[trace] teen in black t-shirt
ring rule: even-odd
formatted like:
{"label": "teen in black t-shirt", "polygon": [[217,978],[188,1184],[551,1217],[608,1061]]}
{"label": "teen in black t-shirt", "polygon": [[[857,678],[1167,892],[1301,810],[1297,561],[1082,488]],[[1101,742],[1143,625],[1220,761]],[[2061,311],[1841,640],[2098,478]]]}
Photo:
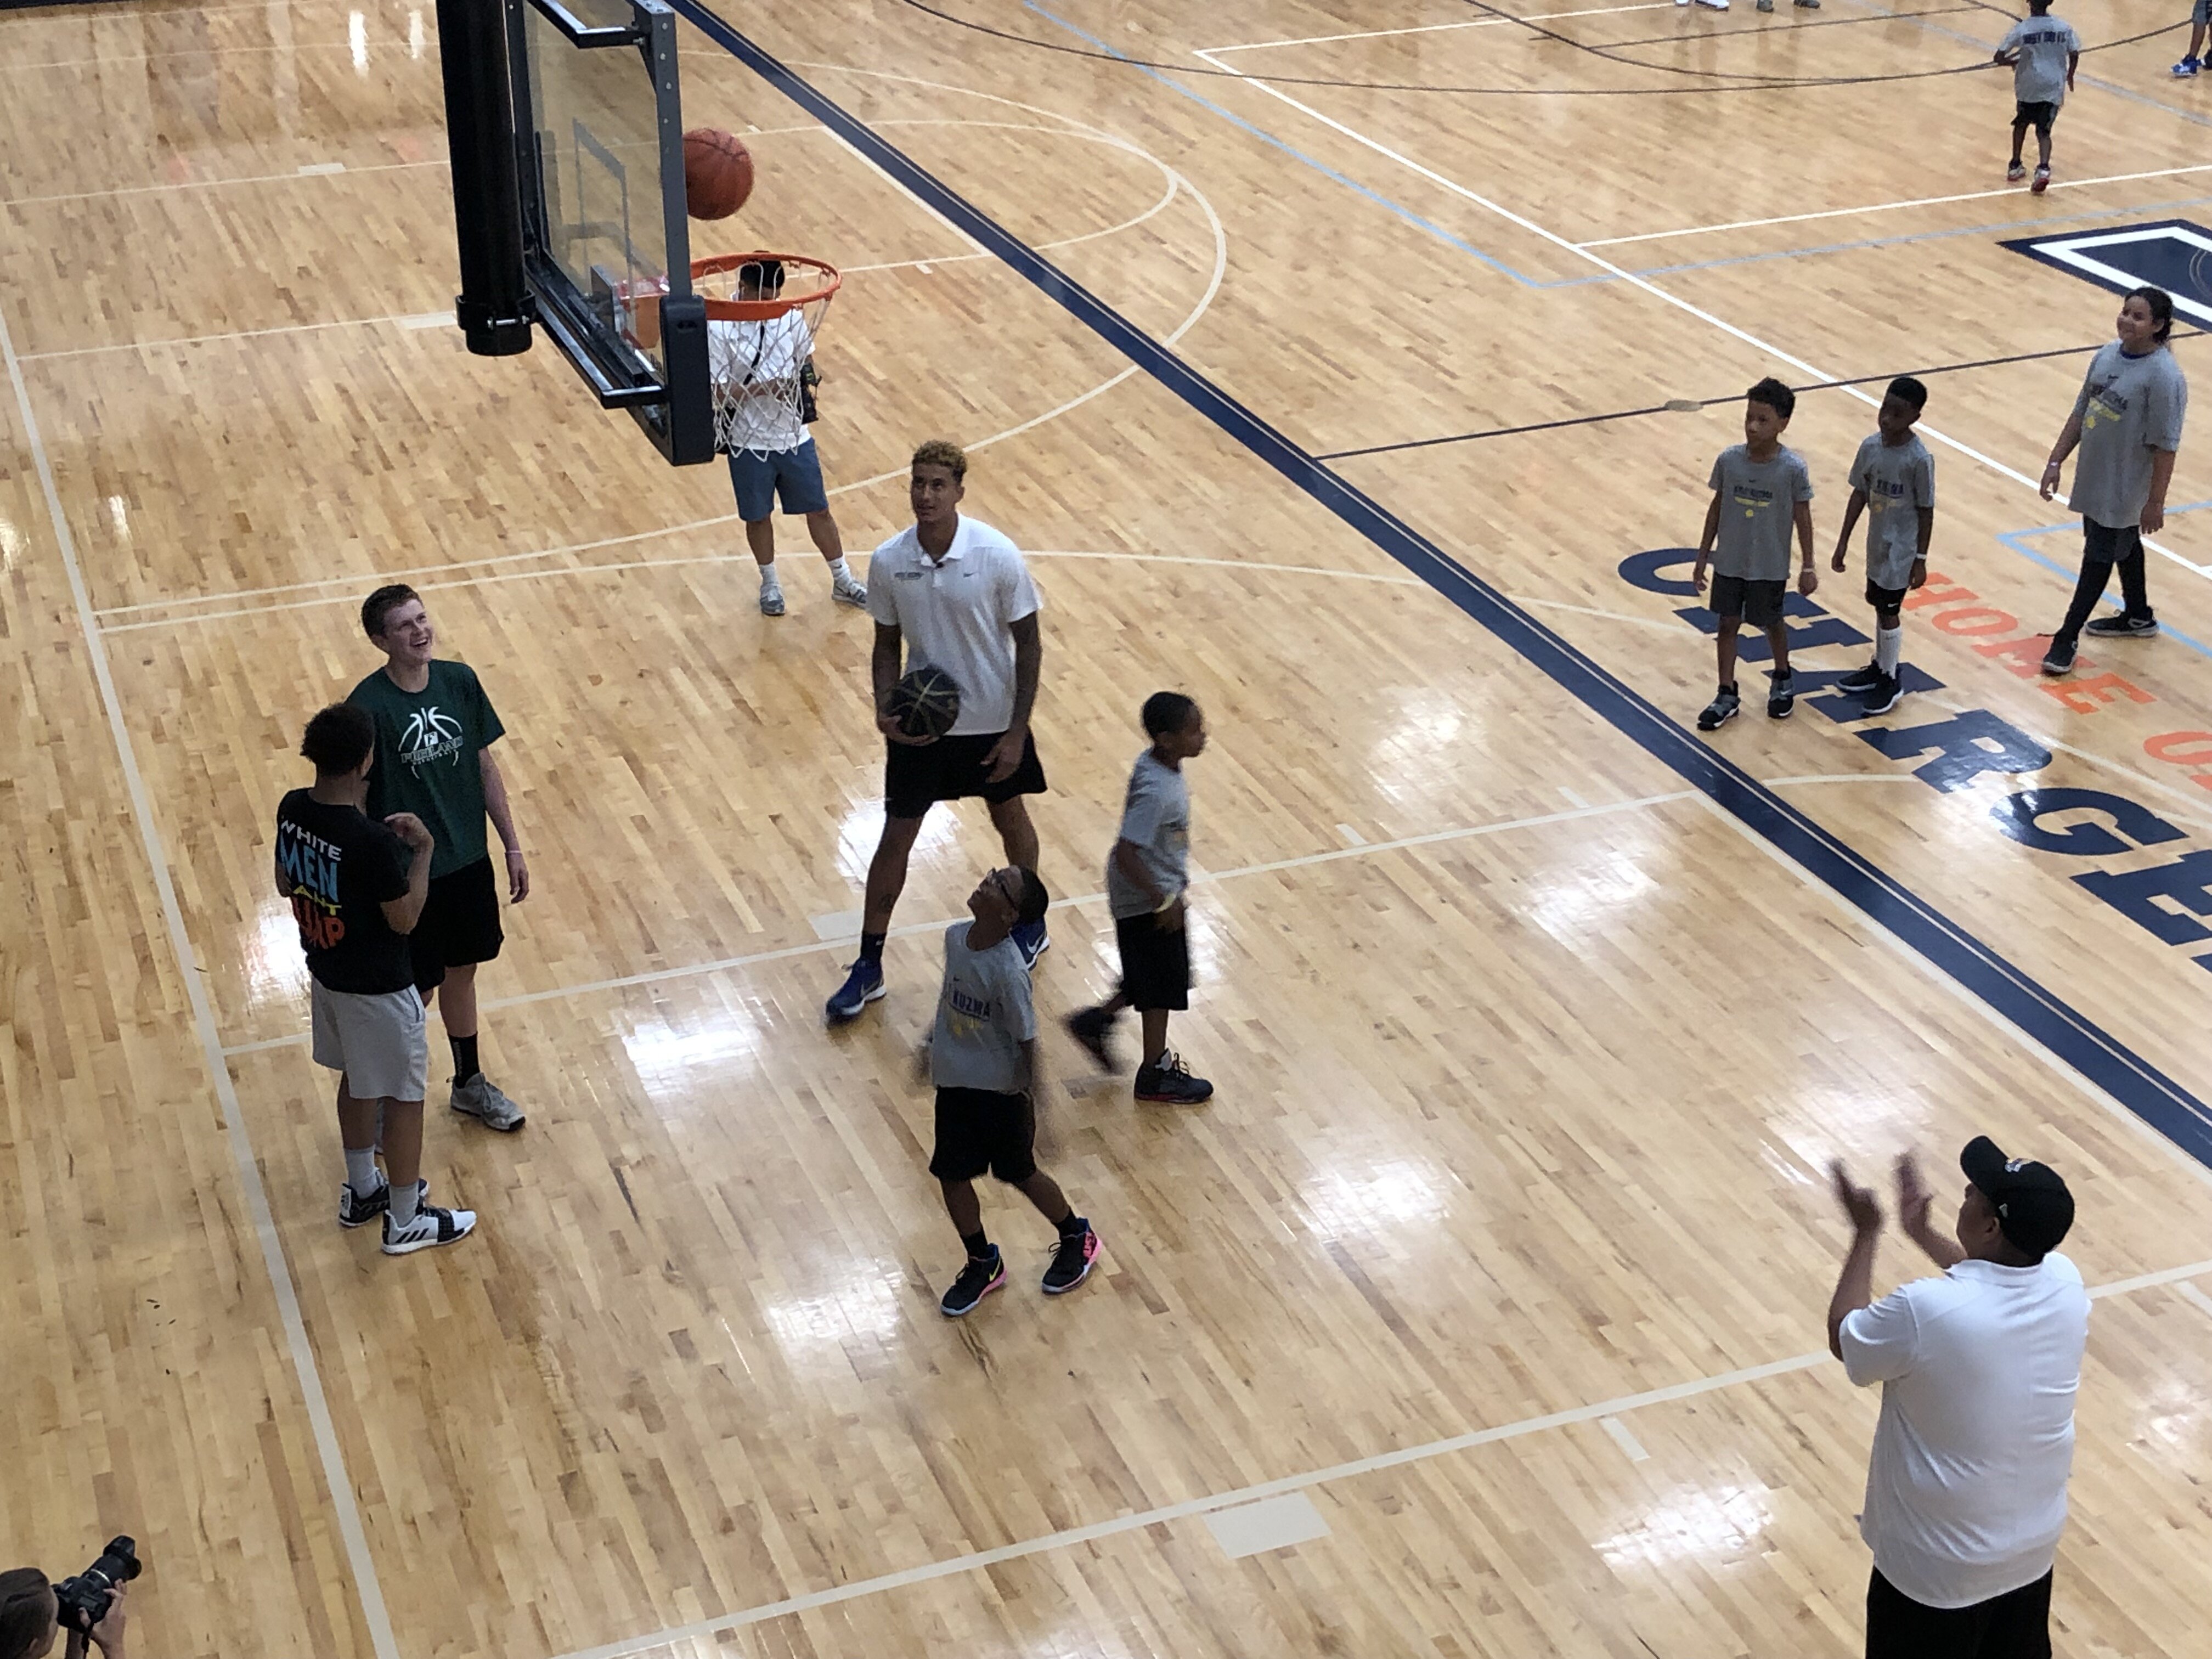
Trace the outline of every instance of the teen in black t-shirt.
{"label": "teen in black t-shirt", "polygon": [[308,788],[287,793],[277,811],[276,858],[281,882],[288,888],[309,972],[326,989],[356,994],[381,994],[410,988],[414,982],[408,936],[393,931],[381,907],[407,894],[411,853],[395,832],[368,817],[359,806],[319,802]]}
{"label": "teen in black t-shirt", "polygon": [[289,792],[277,811],[273,858],[276,888],[294,910],[311,976],[312,1047],[315,1062],[339,1073],[337,1104],[347,1172],[339,1202],[339,1224],[351,1229],[381,1217],[384,1253],[399,1255],[455,1242],[474,1228],[473,1213],[430,1206],[419,1174],[428,1061],[424,1004],[416,988],[410,939],[426,902],[435,840],[418,817],[399,812],[378,823],[362,811],[375,758],[374,720],[362,709],[341,704],[325,708],[309,722],[301,751],[317,769],[313,787]]}

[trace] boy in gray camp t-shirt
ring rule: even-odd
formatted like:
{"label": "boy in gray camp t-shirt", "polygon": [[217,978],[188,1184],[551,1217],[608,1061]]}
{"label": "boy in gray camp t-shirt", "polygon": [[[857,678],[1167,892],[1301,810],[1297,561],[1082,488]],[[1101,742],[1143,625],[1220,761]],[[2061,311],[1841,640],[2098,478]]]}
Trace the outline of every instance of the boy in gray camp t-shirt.
{"label": "boy in gray camp t-shirt", "polygon": [[1933,457],[1912,430],[1927,402],[1927,387],[1918,380],[1903,376],[1890,383],[1878,412],[1878,432],[1862,441],[1847,479],[1851,489],[1831,566],[1837,574],[1845,571],[1850,536],[1863,512],[1868,513],[1866,599],[1876,613],[1875,660],[1843,678],[1838,688],[1863,697],[1859,714],[1882,714],[1895,707],[1902,693],[1899,673],[1901,639],[1901,612],[1907,591],[1925,585],[1927,556],[1932,536],[1935,502]]}
{"label": "boy in gray camp t-shirt", "polygon": [[935,1139],[929,1171],[939,1179],[948,1213],[968,1252],[963,1269],[939,1301],[946,1317],[963,1316],[1006,1281],[1002,1256],[984,1230],[974,1181],[987,1172],[1020,1190],[1059,1232],[1058,1245],[1041,1285],[1047,1295],[1070,1291],[1085,1279],[1102,1247],[1088,1220],[1074,1213],[1060,1186],[1036,1164],[1036,1023],[1026,960],[1012,933],[1044,919],[1049,896],[1035,872],[1012,866],[987,873],[968,900],[972,920],[946,928],[944,969],[928,1064],[935,1091]]}
{"label": "boy in gray camp t-shirt", "polygon": [[1696,591],[1705,592],[1709,563],[1714,573],[1710,605],[1716,616],[1719,686],[1715,700],[1698,715],[1698,730],[1711,732],[1735,715],[1741,706],[1735,679],[1739,628],[1746,623],[1765,632],[1774,663],[1767,711],[1771,719],[1787,719],[1794,708],[1795,691],[1783,615],[1793,530],[1803,553],[1797,591],[1809,596],[1818,586],[1812,550],[1811,482],[1803,459],[1779,442],[1794,410],[1794,392],[1771,377],[1756,384],[1746,396],[1745,443],[1724,450],[1711,468],[1708,486],[1714,491],[1699,542],[1694,575]]}
{"label": "boy in gray camp t-shirt", "polygon": [[1119,834],[1108,861],[1105,882],[1123,970],[1121,985],[1108,1002],[1075,1012],[1066,1020],[1070,1033],[1109,1071],[1116,1068],[1109,1040],[1115,1022],[1125,1007],[1139,1012],[1144,1050],[1134,1083],[1134,1097],[1140,1102],[1176,1105],[1200,1105],[1214,1093],[1211,1081],[1195,1076],[1167,1044],[1170,1013],[1188,1009],[1191,975],[1185,913],[1191,805],[1182,765],[1206,750],[1207,733],[1202,711],[1188,696],[1164,690],[1146,699],[1139,715],[1150,744],[1132,769]]}
{"label": "boy in gray camp t-shirt", "polygon": [[[2066,617],[2053,635],[2041,669],[2055,677],[2072,671],[2079,636],[2085,632],[2100,639],[2149,637],[2160,629],[2148,598],[2142,537],[2163,526],[2165,502],[2187,408],[2187,384],[2167,345],[2172,325],[2172,300],[2163,290],[2144,286],[2125,296],[2117,324],[2118,338],[2098,351],[2044,471],[2039,492],[2046,501],[2055,496],[2066,457],[2079,449],[2069,504],[2083,517],[2083,565]],[[2118,565],[2125,601],[2123,615],[2088,620]]]}
{"label": "boy in gray camp t-shirt", "polygon": [[2007,177],[2016,183],[2027,175],[2021,161],[2025,134],[2032,125],[2038,134],[2039,160],[2031,189],[2039,196],[2048,188],[2051,173],[2052,127],[2066,94],[2073,87],[2081,43],[2070,25],[2049,15],[2049,0],[2030,0],[2030,17],[2015,23],[2000,42],[1992,61],[2014,69],[2015,113],[2012,127],[2012,149]]}

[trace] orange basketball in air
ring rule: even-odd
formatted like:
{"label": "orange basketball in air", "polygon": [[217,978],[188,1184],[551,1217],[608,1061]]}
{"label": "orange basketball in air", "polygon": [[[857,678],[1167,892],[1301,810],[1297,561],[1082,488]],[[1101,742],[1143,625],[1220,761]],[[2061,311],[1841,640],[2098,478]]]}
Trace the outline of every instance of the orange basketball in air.
{"label": "orange basketball in air", "polygon": [[738,212],[749,198],[755,179],[754,162],[745,145],[732,134],[704,126],[685,132],[684,144],[687,210],[691,217],[705,220],[722,220]]}

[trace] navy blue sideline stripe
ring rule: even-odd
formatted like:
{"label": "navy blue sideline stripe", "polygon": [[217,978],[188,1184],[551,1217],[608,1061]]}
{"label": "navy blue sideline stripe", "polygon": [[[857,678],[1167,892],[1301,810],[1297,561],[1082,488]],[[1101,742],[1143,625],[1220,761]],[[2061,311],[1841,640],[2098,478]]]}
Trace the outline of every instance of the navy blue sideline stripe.
{"label": "navy blue sideline stripe", "polygon": [[903,187],[1029,282],[1218,428],[1454,604],[1588,708],[2063,1061],[2088,1079],[2200,1163],[2212,1167],[2212,1108],[1873,863],[1684,729],[1612,674],[1261,419],[697,0],[669,0],[676,10],[785,96],[815,116]]}

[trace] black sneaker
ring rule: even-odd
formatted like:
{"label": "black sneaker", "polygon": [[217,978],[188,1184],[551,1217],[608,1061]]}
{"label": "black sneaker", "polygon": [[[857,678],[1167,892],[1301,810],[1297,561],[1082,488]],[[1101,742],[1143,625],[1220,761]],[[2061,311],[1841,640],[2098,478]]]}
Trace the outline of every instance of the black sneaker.
{"label": "black sneaker", "polygon": [[1887,713],[1894,708],[1901,699],[1902,692],[1899,677],[1884,675],[1875,688],[1866,695],[1862,705],[1863,714],[1869,715]]}
{"label": "black sneaker", "polygon": [[2064,643],[2054,639],[2040,665],[2042,673],[2051,677],[2062,677],[2071,672],[2075,665],[2077,647],[2070,643]]}
{"label": "black sneaker", "polygon": [[1878,663],[1870,662],[1866,665],[1845,674],[1837,684],[1838,689],[1846,693],[1857,694],[1875,690],[1884,677]]}
{"label": "black sneaker", "polygon": [[1135,1079],[1134,1096],[1138,1101],[1193,1106],[1210,1099],[1215,1090],[1210,1081],[1194,1077],[1180,1057],[1169,1050],[1152,1066],[1140,1068]]}
{"label": "black sneaker", "polygon": [[2084,628],[2084,633],[2104,639],[2133,639],[2154,636],[2160,630],[2154,616],[2136,617],[2122,615],[2098,618],[2088,622]]}
{"label": "black sneaker", "polygon": [[940,1311],[947,1317],[961,1317],[972,1311],[985,1296],[1004,1286],[1006,1278],[1001,1253],[995,1244],[987,1258],[969,1257],[959,1275],[940,1298]]}
{"label": "black sneaker", "polygon": [[366,1224],[388,1212],[390,1205],[390,1185],[387,1180],[380,1183],[374,1192],[364,1197],[356,1195],[349,1182],[342,1184],[338,1215],[339,1224],[343,1228],[353,1229]]}
{"label": "black sneaker", "polygon": [[1771,675],[1771,687],[1765,711],[1771,719],[1781,720],[1789,718],[1793,712],[1796,695],[1794,671],[1785,670]]}
{"label": "black sneaker", "polygon": [[1737,715],[1740,708],[1741,700],[1736,689],[1732,684],[1719,686],[1716,697],[1698,716],[1697,727],[1700,732],[1711,732]]}
{"label": "black sneaker", "polygon": [[1110,1042],[1117,1012],[1106,1005],[1080,1010],[1066,1018],[1066,1027],[1076,1042],[1096,1060],[1099,1066],[1109,1073],[1117,1072],[1119,1068]]}
{"label": "black sneaker", "polygon": [[1042,1289],[1048,1295],[1060,1295],[1077,1288],[1087,1277],[1103,1247],[1096,1231],[1084,1220],[1080,1235],[1063,1234],[1051,1262],[1042,1279]]}

